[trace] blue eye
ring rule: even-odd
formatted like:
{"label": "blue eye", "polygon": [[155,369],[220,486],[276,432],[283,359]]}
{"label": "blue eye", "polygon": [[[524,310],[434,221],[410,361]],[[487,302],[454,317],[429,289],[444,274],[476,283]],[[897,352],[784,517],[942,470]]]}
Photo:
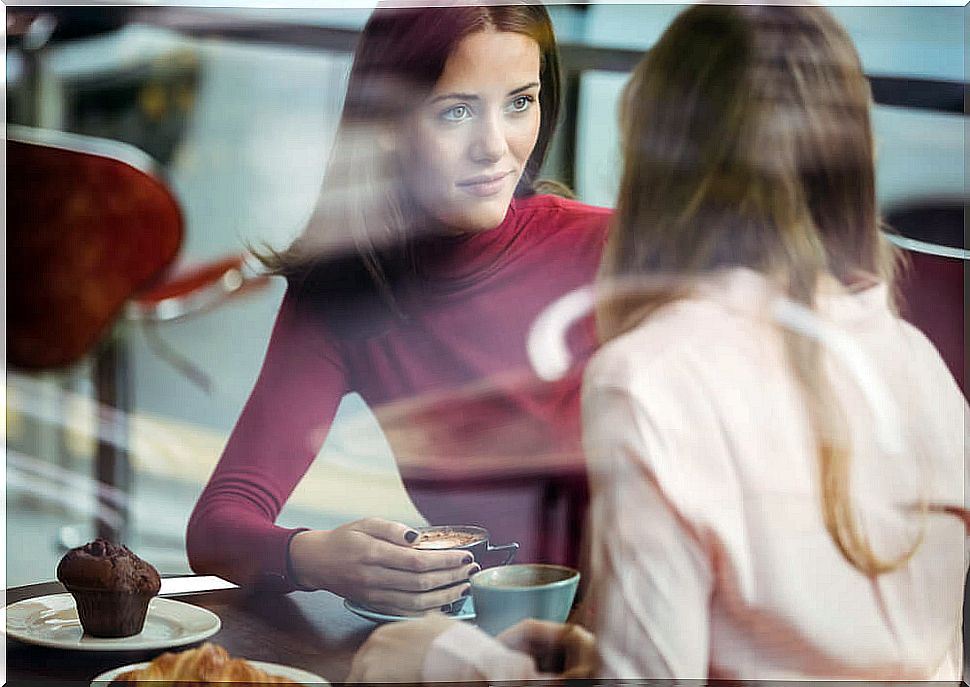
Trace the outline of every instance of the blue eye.
{"label": "blue eye", "polygon": [[465,105],[457,105],[444,111],[441,115],[442,119],[452,122],[458,122],[467,119],[471,115],[469,108]]}
{"label": "blue eye", "polygon": [[526,111],[535,101],[534,97],[530,95],[522,95],[524,96],[519,96],[512,100],[508,107],[508,110],[514,113],[518,113]]}

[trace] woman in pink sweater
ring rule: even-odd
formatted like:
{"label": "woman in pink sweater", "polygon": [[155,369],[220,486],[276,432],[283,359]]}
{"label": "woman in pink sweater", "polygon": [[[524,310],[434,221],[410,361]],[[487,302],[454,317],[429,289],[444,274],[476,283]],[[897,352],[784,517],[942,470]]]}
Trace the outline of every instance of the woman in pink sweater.
{"label": "woman in pink sweater", "polygon": [[[560,92],[557,48],[549,15],[539,3],[376,10],[361,34],[350,75],[344,110],[317,208],[303,235],[287,250],[267,260],[289,282],[258,381],[188,524],[187,547],[192,569],[278,590],[326,589],[378,610],[406,615],[447,606],[468,592],[467,578],[479,565],[463,552],[414,550],[415,532],[404,524],[371,518],[322,532],[276,526],[277,514],[318,453],[342,396],[355,391],[373,408],[397,460],[418,467],[402,476],[416,506],[434,524],[484,524],[495,542],[519,541],[521,560],[536,556],[535,513],[503,503],[484,504],[459,483],[457,496],[416,489],[409,476],[418,469],[460,468],[461,474],[515,474],[515,470],[571,469],[583,475],[579,427],[579,373],[557,384],[539,383],[526,361],[525,335],[536,314],[561,295],[593,280],[605,238],[610,212],[537,191],[537,177],[557,120]],[[593,331],[580,328],[573,343],[581,360],[592,351]]]}
{"label": "woman in pink sweater", "polygon": [[591,480],[591,608],[596,637],[550,625],[526,624],[495,640],[471,626],[438,618],[377,630],[355,661],[351,679],[370,682],[540,678],[534,647],[566,649],[565,673],[574,677],[759,680],[960,680],[962,659],[961,612],[968,564],[966,518],[969,408],[947,367],[926,337],[896,316],[891,296],[896,256],[880,230],[876,206],[869,88],[848,35],[822,7],[699,4],[679,16],[634,72],[625,93],[622,126],[626,153],[615,226],[604,258],[598,321],[604,344],[587,366],[583,392],[583,427]]}

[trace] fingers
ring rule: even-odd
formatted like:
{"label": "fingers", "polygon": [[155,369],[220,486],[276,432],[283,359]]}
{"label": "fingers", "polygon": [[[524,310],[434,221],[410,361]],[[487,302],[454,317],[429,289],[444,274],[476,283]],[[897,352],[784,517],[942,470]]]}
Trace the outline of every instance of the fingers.
{"label": "fingers", "polygon": [[497,639],[509,648],[528,654],[534,659],[537,669],[543,672],[573,676],[588,676],[594,673],[597,663],[594,636],[581,626],[531,619],[527,619],[498,635]]}
{"label": "fingers", "polygon": [[410,546],[418,539],[418,532],[405,524],[378,518],[367,518],[355,522],[350,525],[351,529],[362,532],[382,541],[401,546]]}
{"label": "fingers", "polygon": [[376,566],[371,566],[361,571],[361,583],[367,587],[409,592],[427,592],[468,580],[471,575],[480,570],[481,566],[476,563],[469,566],[465,566],[421,573],[416,573]]}
{"label": "fingers", "polygon": [[573,624],[569,624],[565,626],[560,637],[560,641],[569,648],[590,648],[595,646],[595,637],[590,631],[578,625]]}
{"label": "fingers", "polygon": [[590,631],[578,625],[566,625],[559,637],[559,641],[565,650],[567,655],[574,656],[582,655],[590,651],[595,651],[596,647],[596,639]]}
{"label": "fingers", "polygon": [[397,615],[421,615],[430,611],[447,612],[452,604],[470,591],[470,584],[461,584],[456,586],[427,592],[417,593],[385,589],[375,589],[367,590],[361,599],[367,606],[381,612]]}
{"label": "fingers", "polygon": [[375,541],[369,552],[366,563],[412,573],[424,573],[437,570],[444,570],[458,568],[469,565],[474,561],[472,554],[461,550],[422,550],[393,545],[383,541]]}
{"label": "fingers", "polygon": [[472,563],[474,559],[471,553],[460,550],[422,550],[411,548],[411,544],[416,540],[418,533],[404,524],[377,518],[368,518],[351,523],[348,527],[354,531],[362,533],[372,538],[372,544],[364,550],[361,562],[414,573],[418,573],[455,568]]}
{"label": "fingers", "polygon": [[596,674],[600,662],[594,635],[584,628],[577,625],[568,625],[561,638],[561,644],[565,658],[564,668],[562,675],[567,678],[589,678]]}
{"label": "fingers", "polygon": [[559,643],[562,639],[569,626],[558,623],[530,618],[522,621],[499,634],[496,638],[509,648],[528,653],[532,653],[536,650],[545,650]]}

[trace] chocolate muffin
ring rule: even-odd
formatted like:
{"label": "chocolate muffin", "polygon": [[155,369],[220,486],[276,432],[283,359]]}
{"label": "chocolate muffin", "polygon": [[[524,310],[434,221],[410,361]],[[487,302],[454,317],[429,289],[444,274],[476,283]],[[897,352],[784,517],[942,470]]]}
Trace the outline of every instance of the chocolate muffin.
{"label": "chocolate muffin", "polygon": [[101,538],[67,552],[57,566],[57,578],[74,597],[80,621],[85,633],[98,637],[126,637],[142,632],[150,600],[160,591],[160,578],[156,569],[123,546],[118,546]]}

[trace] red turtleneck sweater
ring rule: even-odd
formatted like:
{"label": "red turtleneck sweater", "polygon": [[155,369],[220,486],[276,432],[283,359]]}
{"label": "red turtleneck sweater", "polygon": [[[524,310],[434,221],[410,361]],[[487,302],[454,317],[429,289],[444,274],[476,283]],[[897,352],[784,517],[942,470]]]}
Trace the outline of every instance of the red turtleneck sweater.
{"label": "red turtleneck sweater", "polygon": [[[559,383],[543,384],[530,372],[525,349],[526,334],[537,315],[558,297],[594,280],[607,230],[610,212],[550,195],[514,200],[502,225],[488,232],[432,243],[420,257],[420,280],[398,297],[407,318],[368,338],[340,338],[315,319],[300,314],[289,292],[281,306],[259,378],[191,518],[187,536],[188,556],[195,571],[219,574],[241,584],[261,584],[289,591],[286,560],[289,540],[297,531],[275,525],[278,513],[318,453],[343,395],[356,390],[374,411],[396,457],[409,495],[425,517],[434,524],[479,524],[489,528],[493,543],[520,542],[519,561],[536,560],[543,542],[537,541],[538,519],[546,516],[537,486],[552,475],[583,477],[578,417],[580,368]],[[569,338],[579,361],[584,362],[595,346],[589,321]],[[575,564],[574,548],[557,550],[546,543],[546,559]]]}

